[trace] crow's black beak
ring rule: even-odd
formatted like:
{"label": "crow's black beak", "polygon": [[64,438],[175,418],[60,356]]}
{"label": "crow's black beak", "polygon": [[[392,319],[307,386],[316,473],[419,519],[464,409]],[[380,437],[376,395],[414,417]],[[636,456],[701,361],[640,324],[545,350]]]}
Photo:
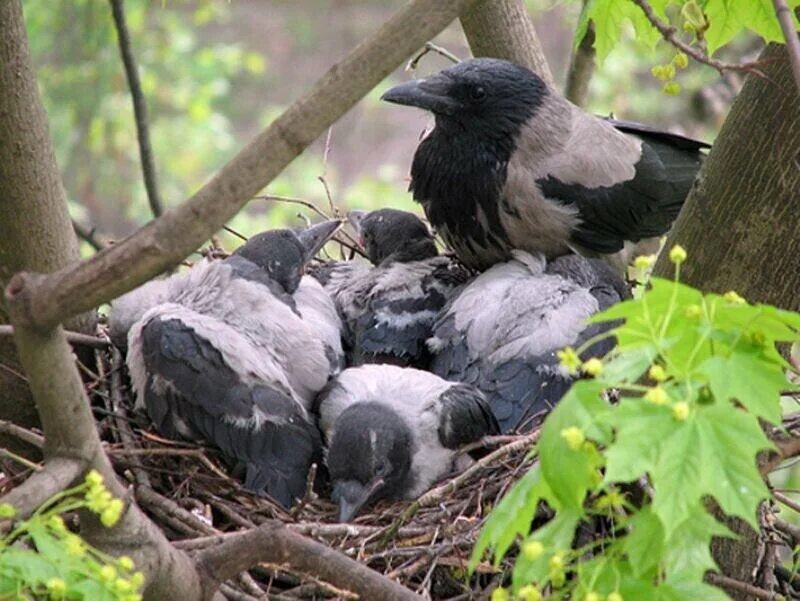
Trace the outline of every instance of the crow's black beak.
{"label": "crow's black beak", "polygon": [[450,80],[442,75],[438,74],[425,79],[409,81],[392,88],[382,95],[381,100],[398,104],[422,108],[437,114],[452,115],[461,107],[461,103],[449,96]]}
{"label": "crow's black beak", "polygon": [[306,261],[310,261],[330,239],[343,223],[342,220],[336,219],[319,223],[308,228],[298,233],[298,237],[305,249],[306,253]]}
{"label": "crow's black beak", "polygon": [[384,484],[384,480],[380,478],[375,478],[366,485],[363,485],[358,482],[351,480],[343,482],[339,481],[334,484],[333,495],[334,500],[338,503],[339,509],[339,523],[345,523],[350,522],[357,514],[360,510]]}

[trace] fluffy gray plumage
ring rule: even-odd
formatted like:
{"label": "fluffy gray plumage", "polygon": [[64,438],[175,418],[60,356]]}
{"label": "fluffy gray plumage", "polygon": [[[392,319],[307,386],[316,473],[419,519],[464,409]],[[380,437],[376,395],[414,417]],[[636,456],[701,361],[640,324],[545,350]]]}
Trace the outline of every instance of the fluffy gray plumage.
{"label": "fluffy gray plumage", "polygon": [[203,261],[189,271],[134,291],[112,304],[111,326],[116,332],[126,331],[129,319],[137,320],[129,327],[127,361],[138,407],[146,410],[159,431],[168,436],[204,440],[217,446],[229,459],[245,466],[245,486],[257,492],[265,492],[286,506],[304,492],[307,469],[321,452],[319,434],[308,412],[313,399],[342,364],[343,356],[339,336],[341,324],[331,299],[313,278],[300,277],[304,263],[335,230],[339,223],[315,225],[316,240],[304,240],[287,231],[273,231],[253,238],[227,261]]}
{"label": "fluffy gray plumage", "polygon": [[[587,326],[588,317],[626,297],[628,293],[624,282],[603,262],[574,255],[560,257],[548,263],[542,255],[532,255],[523,251],[513,251],[514,259],[494,266],[467,285],[440,314],[435,323],[433,336],[428,343],[434,355],[431,369],[443,378],[467,383],[483,391],[502,430],[508,432],[524,426],[535,416],[553,408],[574,380],[559,367],[555,352],[567,346],[576,346],[607,329],[607,324]],[[592,345],[585,356],[601,356],[613,347],[613,339]]]}
{"label": "fluffy gray plumage", "polygon": [[482,58],[463,61],[433,76],[394,87],[382,97],[389,102],[420,107],[431,111],[437,120],[434,130],[420,142],[412,163],[410,188],[429,220],[465,264],[480,271],[510,258],[513,248],[546,255],[549,259],[576,250],[588,255],[608,257],[617,266],[624,265],[633,243],[666,233],[677,215],[701,165],[705,144],[635,124],[597,118],[569,102],[528,69],[506,61]]}
{"label": "fluffy gray plumage", "polygon": [[453,469],[458,447],[497,431],[497,425],[481,393],[469,386],[446,381],[429,372],[390,365],[367,365],[344,370],[319,397],[319,424],[328,446],[326,461],[333,485],[334,499],[339,503],[341,521],[349,521],[363,504],[383,498],[413,498],[425,491],[437,480]]}
{"label": "fluffy gray plumage", "polygon": [[345,325],[343,336],[350,366],[368,363],[390,363],[426,368],[430,359],[424,342],[430,335],[434,318],[456,288],[467,280],[468,272],[450,257],[439,256],[433,238],[426,225],[415,214],[391,209],[381,209],[367,214],[352,212],[349,217],[359,233],[372,265],[359,261],[330,263],[317,267],[314,273],[335,301]]}

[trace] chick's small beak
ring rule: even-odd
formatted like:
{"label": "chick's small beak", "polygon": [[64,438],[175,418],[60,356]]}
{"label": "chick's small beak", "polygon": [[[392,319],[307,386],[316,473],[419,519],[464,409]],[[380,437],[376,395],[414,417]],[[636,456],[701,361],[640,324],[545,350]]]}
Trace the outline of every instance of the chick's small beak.
{"label": "chick's small beak", "polygon": [[438,74],[425,79],[408,81],[390,89],[382,95],[381,100],[397,104],[416,107],[428,110],[436,114],[452,115],[461,107],[460,103],[449,95],[450,81],[442,75]]}
{"label": "chick's small beak", "polygon": [[338,503],[339,509],[339,522],[344,523],[352,521],[359,511],[373,496],[384,484],[383,478],[375,478],[365,485],[353,481],[339,482],[334,485],[334,496]]}
{"label": "chick's small beak", "polygon": [[303,245],[306,253],[306,261],[311,260],[330,239],[341,226],[344,220],[335,219],[322,222],[307,228],[299,233],[298,237]]}

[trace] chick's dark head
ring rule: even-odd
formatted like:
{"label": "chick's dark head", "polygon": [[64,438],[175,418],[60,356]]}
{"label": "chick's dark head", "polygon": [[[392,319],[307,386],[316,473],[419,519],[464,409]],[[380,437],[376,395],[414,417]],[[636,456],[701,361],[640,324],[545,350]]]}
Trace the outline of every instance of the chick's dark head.
{"label": "chick's dark head", "polygon": [[290,294],[296,290],[304,272],[305,266],[331,237],[341,224],[341,220],[332,220],[317,224],[297,233],[287,229],[277,229],[264,232],[251,237],[247,242],[236,250],[234,254],[249,260],[265,271],[271,279],[278,283]]}
{"label": "chick's dark head", "polygon": [[339,518],[341,522],[350,521],[364,505],[385,498],[402,498],[404,494],[413,484],[413,476],[410,470],[413,444],[410,430],[400,416],[386,406],[376,403],[358,403],[346,409],[337,419],[328,451],[327,463],[333,486],[332,498],[339,506]]}
{"label": "chick's dark head", "polygon": [[386,208],[370,212],[352,211],[348,214],[348,219],[358,232],[370,262],[377,265],[389,258],[399,261],[419,260],[435,256],[438,254],[432,234],[424,222],[416,215],[406,211]]}
{"label": "chick's dark head", "polygon": [[495,135],[513,135],[524,122],[532,115],[548,93],[547,86],[538,76],[528,69],[505,60],[478,58],[463,61],[428,78],[407,82],[390,89],[381,98],[386,101],[430,110],[435,115],[437,128],[453,130],[479,127]]}

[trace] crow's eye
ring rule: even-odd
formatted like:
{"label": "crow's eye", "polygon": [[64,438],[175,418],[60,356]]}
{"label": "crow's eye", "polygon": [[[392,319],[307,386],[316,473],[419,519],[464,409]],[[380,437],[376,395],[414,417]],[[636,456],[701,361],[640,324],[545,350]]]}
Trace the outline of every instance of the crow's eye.
{"label": "crow's eye", "polygon": [[388,471],[388,463],[383,461],[376,466],[375,471],[376,475],[381,476],[385,475]]}
{"label": "crow's eye", "polygon": [[470,95],[473,100],[479,101],[483,100],[486,96],[486,90],[481,86],[476,86],[471,88]]}

